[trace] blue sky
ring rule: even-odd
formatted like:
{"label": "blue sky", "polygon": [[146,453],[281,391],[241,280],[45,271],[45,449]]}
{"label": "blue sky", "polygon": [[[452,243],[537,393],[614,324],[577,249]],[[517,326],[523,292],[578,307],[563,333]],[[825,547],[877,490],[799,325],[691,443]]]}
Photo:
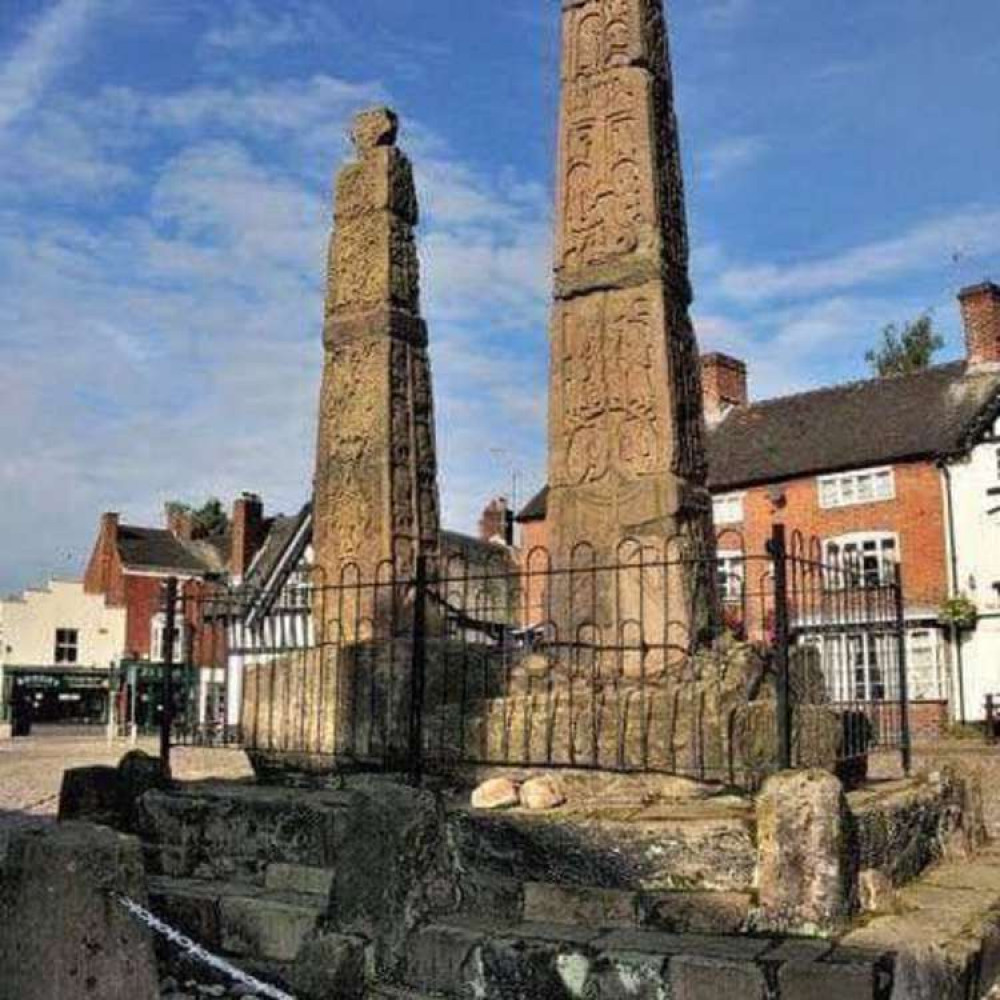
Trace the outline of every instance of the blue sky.
{"label": "blue sky", "polygon": [[[543,478],[551,186],[557,92],[558,4],[551,0],[0,0],[0,590],[80,570],[102,509],[118,509],[131,521],[158,522],[163,501],[259,490],[270,509],[294,510],[309,492],[320,352],[321,293],[332,174],[346,152],[345,127],[354,110],[376,102],[391,102],[404,117],[404,144],[416,162],[425,218],[421,231],[426,310],[431,326],[446,520],[452,527],[470,529],[484,500],[507,489],[512,467],[521,471],[522,497]],[[1000,118],[1000,5],[984,0],[673,0],[671,20],[694,249],[697,324],[703,348],[728,350],[749,361],[754,395],[761,397],[864,374],[863,354],[883,325],[932,308],[953,357],[962,350],[954,293],[961,284],[1000,275]]]}

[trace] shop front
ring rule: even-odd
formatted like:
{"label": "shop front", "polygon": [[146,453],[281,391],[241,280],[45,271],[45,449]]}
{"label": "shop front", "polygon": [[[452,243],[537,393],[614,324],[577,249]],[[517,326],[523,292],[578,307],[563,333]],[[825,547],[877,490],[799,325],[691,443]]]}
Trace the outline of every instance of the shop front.
{"label": "shop front", "polygon": [[99,726],[106,725],[109,718],[112,675],[109,669],[98,670],[55,666],[21,666],[7,664],[3,671],[3,717],[10,721],[13,736],[27,736],[34,725]]}

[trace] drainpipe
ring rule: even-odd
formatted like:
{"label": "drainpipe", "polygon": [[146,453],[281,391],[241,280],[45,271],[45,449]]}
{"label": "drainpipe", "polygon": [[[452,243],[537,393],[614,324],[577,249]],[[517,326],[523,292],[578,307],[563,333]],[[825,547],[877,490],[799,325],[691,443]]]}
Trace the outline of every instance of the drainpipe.
{"label": "drainpipe", "polygon": [[[954,597],[958,595],[958,559],[953,499],[952,476],[946,460],[942,459],[938,464],[944,478],[947,515],[947,525],[950,556],[950,596]],[[956,672],[958,681],[960,722],[966,725],[967,718],[965,698],[963,652],[960,631],[952,626],[950,631],[955,653]]]}

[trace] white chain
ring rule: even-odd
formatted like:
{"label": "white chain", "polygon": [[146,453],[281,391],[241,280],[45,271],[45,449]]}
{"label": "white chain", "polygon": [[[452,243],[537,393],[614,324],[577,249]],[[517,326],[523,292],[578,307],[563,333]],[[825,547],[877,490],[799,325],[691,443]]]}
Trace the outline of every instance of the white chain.
{"label": "white chain", "polygon": [[237,968],[222,958],[211,953],[182,933],[164,922],[134,900],[119,894],[112,896],[131,914],[157,933],[196,960],[222,973],[234,981],[252,990],[256,995],[274,1000],[296,1000],[292,996],[258,980]]}

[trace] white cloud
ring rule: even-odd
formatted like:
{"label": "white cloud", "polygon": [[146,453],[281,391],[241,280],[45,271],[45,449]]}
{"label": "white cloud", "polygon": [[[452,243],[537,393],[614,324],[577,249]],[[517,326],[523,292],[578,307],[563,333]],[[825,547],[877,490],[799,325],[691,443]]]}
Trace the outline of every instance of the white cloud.
{"label": "white cloud", "polygon": [[720,284],[723,292],[731,298],[748,303],[777,299],[801,298],[842,291],[928,269],[944,270],[950,266],[956,253],[989,255],[1000,252],[1000,208],[982,206],[973,206],[921,223],[896,237],[862,245],[832,256],[785,266],[774,264],[733,267],[722,275]]}
{"label": "white cloud", "polygon": [[701,16],[709,26],[717,28],[730,28],[741,22],[751,11],[754,0],[702,0],[698,6]]}
{"label": "white cloud", "polygon": [[97,7],[98,0],[58,0],[36,20],[0,68],[0,132],[13,121],[33,109],[49,83],[69,57]]}
{"label": "white cloud", "polygon": [[708,147],[704,155],[704,176],[711,181],[719,181],[752,165],[765,155],[768,149],[767,141],[762,136],[733,136]]}

